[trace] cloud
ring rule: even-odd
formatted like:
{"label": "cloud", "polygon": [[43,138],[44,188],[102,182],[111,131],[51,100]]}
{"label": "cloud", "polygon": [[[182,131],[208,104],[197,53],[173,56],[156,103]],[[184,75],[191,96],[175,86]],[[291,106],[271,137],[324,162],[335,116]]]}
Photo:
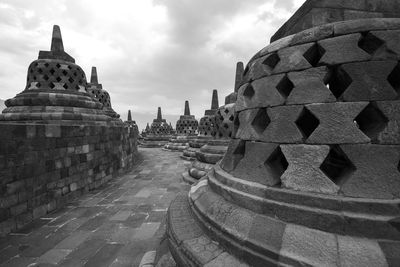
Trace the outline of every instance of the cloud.
{"label": "cloud", "polygon": [[[157,107],[161,106],[164,114],[176,118],[183,113],[184,101],[189,99],[192,113],[199,119],[210,105],[212,90],[218,88],[221,106],[225,98],[233,89],[236,61],[247,62],[255,53],[266,45],[270,37],[304,0],[277,0],[273,1],[255,0],[155,0],[141,1],[121,0],[117,1],[95,0],[41,0],[40,6],[35,1],[13,0],[3,0],[0,4],[0,31],[2,38],[0,45],[0,57],[4,66],[0,71],[0,80],[2,87],[0,98],[7,99],[22,91],[25,86],[27,68],[30,62],[36,59],[39,50],[49,50],[52,25],[57,24],[61,26],[65,49],[85,71],[88,77],[91,66],[96,66],[100,81],[105,89],[110,92],[113,107],[125,120],[128,108],[139,117],[143,114],[156,114]],[[144,128],[146,124],[138,126]]]}

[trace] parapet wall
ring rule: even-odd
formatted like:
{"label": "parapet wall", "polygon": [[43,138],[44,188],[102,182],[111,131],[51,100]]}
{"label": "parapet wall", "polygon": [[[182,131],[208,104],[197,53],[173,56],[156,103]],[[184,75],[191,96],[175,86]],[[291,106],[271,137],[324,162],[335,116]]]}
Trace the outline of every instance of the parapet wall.
{"label": "parapet wall", "polygon": [[66,202],[83,193],[101,186],[112,178],[129,170],[137,161],[137,133],[120,124],[103,126],[95,125],[27,124],[0,123],[0,236],[22,227],[33,220],[63,206]]}

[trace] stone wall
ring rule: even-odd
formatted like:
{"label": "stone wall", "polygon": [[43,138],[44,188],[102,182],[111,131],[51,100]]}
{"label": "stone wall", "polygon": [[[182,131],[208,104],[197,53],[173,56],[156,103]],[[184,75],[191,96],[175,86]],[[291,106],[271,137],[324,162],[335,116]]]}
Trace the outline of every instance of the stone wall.
{"label": "stone wall", "polygon": [[27,124],[0,123],[0,236],[22,227],[33,220],[61,207],[67,202],[73,198],[102,185],[112,178],[129,170],[136,161],[137,149],[137,133],[119,124],[103,126],[93,125]]}

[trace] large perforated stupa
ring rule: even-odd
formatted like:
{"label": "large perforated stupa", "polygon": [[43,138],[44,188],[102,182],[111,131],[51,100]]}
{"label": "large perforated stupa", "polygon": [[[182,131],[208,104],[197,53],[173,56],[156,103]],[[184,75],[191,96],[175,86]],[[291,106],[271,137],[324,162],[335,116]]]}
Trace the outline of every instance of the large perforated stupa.
{"label": "large perforated stupa", "polygon": [[[221,162],[190,190],[189,195],[181,195],[172,202],[168,214],[168,236],[171,252],[179,266],[400,266],[400,260],[400,118],[400,48],[400,18],[380,18],[400,14],[398,1],[336,1],[307,1],[305,5],[315,3],[328,6],[320,15],[336,17],[334,11],[346,15],[345,20],[327,24],[301,17],[296,19],[296,25],[305,27],[286,35],[256,53],[244,69],[244,80],[237,94],[234,138]],[[318,8],[314,10],[314,18],[318,18]]]}

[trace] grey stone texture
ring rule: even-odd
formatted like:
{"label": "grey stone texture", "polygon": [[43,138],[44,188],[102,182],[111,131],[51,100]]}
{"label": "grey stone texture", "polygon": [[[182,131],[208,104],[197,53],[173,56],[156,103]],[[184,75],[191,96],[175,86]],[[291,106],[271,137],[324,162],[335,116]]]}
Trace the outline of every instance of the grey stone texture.
{"label": "grey stone texture", "polygon": [[[219,244],[228,255],[251,266],[396,266],[400,264],[400,226],[400,185],[398,125],[398,102],[400,85],[399,56],[397,47],[400,31],[400,18],[378,18],[341,21],[312,28],[301,24],[297,26],[308,28],[277,41],[258,52],[249,62],[244,70],[242,83],[238,91],[233,121],[233,137],[223,158],[194,185],[186,199],[189,208],[185,211],[187,218],[193,219],[206,236]],[[400,6],[393,1],[334,1],[332,8],[319,14],[323,19],[328,13],[336,18],[339,10],[343,16],[358,18],[360,11],[390,10],[397,12]],[[201,252],[170,245],[172,254],[182,264],[198,266],[204,264]],[[330,5],[327,1],[307,1],[317,4]],[[222,265],[226,263],[222,256],[217,256]],[[358,6],[359,10],[345,8]],[[170,221],[167,228],[174,227]],[[173,234],[169,232],[169,241]]]}

